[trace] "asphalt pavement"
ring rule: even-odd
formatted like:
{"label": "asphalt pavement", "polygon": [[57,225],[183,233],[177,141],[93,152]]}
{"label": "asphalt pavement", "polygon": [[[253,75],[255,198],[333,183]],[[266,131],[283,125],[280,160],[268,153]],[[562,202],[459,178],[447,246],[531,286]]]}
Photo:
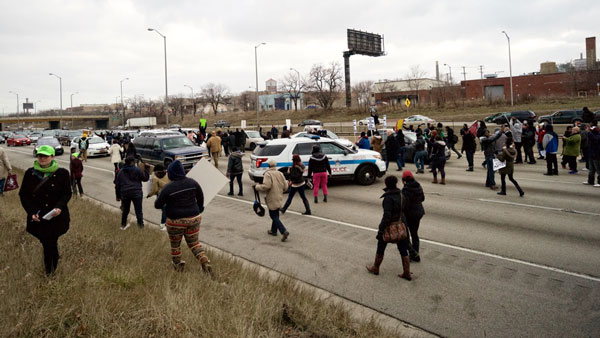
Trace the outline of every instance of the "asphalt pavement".
{"label": "asphalt pavement", "polygon": [[[389,246],[379,276],[369,275],[363,266],[372,262],[376,248],[375,232],[382,214],[381,199],[383,179],[370,186],[360,186],[350,181],[330,182],[328,203],[312,204],[312,191],[307,191],[314,216],[302,216],[303,206],[298,196],[282,219],[291,234],[286,243],[265,233],[270,227],[270,218],[255,216],[251,207],[253,196],[250,179],[244,175],[244,197],[226,196],[228,186],[207,206],[203,218],[200,237],[203,242],[369,307],[441,336],[458,337],[599,337],[600,333],[600,189],[581,185],[588,173],[580,170],[580,175],[568,175],[567,170],[560,170],[560,176],[544,177],[545,163],[515,165],[515,177],[526,193],[522,198],[508,180],[507,196],[498,196],[495,191],[485,188],[485,169],[478,165],[473,172],[465,172],[466,158],[459,159],[453,154],[447,165],[446,186],[432,184],[430,173],[416,175],[426,194],[424,205],[426,212],[420,228],[422,262],[410,264],[414,280],[409,282],[396,277],[402,270],[399,254],[394,246]],[[112,182],[112,166],[108,158],[94,158],[84,164],[83,186],[86,195],[117,207]],[[6,151],[14,166],[26,168],[33,164],[32,147],[11,148]],[[150,222],[158,223],[160,216],[151,199],[144,199],[144,216]],[[61,166],[68,167],[68,156],[57,156]],[[228,159],[221,158],[220,169],[224,172]],[[401,175],[391,163],[389,174]],[[480,164],[484,158],[478,152],[474,163]],[[244,167],[249,168],[249,152],[246,152]],[[165,248],[165,264],[170,259]],[[414,172],[414,164],[406,166]],[[138,231],[134,226],[126,231]]]}

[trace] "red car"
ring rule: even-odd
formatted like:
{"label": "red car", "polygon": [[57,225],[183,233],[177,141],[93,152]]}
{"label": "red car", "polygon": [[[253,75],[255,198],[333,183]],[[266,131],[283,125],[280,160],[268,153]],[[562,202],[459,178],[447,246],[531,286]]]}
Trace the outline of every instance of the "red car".
{"label": "red car", "polygon": [[29,145],[31,144],[31,140],[27,137],[23,135],[15,134],[13,134],[6,139],[7,146],[20,146]]}

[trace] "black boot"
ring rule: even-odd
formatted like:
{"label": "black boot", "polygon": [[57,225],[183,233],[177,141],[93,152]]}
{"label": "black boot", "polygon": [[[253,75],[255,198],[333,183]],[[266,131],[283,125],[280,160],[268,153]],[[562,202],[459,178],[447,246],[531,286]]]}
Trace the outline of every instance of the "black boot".
{"label": "black boot", "polygon": [[317,204],[318,202],[318,197],[315,196],[314,199],[314,203]]}
{"label": "black boot", "polygon": [[323,199],[323,203],[324,201],[326,204],[327,200],[327,195],[324,195]]}
{"label": "black boot", "polygon": [[302,214],[305,215],[311,215],[311,211],[310,206],[307,199],[306,199],[303,201],[305,208],[306,211]]}

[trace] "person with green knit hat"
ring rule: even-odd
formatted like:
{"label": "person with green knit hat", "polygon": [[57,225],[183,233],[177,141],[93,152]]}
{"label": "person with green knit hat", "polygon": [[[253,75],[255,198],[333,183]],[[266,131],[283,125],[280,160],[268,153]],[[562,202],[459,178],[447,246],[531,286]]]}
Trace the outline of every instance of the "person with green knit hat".
{"label": "person with green knit hat", "polygon": [[33,166],[25,172],[19,193],[21,203],[27,214],[27,226],[26,230],[40,241],[43,247],[45,271],[48,276],[53,275],[58,265],[59,258],[58,247],[58,238],[69,230],[70,217],[67,204],[71,198],[71,188],[69,171],[60,167],[55,159],[55,151],[53,147],[47,145],[43,145],[38,148]]}

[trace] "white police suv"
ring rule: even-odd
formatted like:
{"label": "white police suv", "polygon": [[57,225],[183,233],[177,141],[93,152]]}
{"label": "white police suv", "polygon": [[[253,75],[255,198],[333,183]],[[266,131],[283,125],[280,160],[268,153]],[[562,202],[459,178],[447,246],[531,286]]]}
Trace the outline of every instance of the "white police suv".
{"label": "white police suv", "polygon": [[[378,152],[369,150],[348,148],[331,139],[308,134],[307,137],[300,137],[289,139],[275,139],[259,144],[251,156],[251,165],[249,171],[250,178],[256,182],[262,182],[263,176],[268,167],[267,161],[274,159],[277,163],[277,169],[287,174],[287,170],[292,164],[292,155],[299,154],[303,162],[307,166],[312,152],[313,145],[319,144],[323,153],[328,157],[332,172],[332,178],[352,178],[362,185],[369,185],[375,182],[376,178],[385,175],[386,170],[385,163]],[[308,173],[306,168],[305,175]]]}

